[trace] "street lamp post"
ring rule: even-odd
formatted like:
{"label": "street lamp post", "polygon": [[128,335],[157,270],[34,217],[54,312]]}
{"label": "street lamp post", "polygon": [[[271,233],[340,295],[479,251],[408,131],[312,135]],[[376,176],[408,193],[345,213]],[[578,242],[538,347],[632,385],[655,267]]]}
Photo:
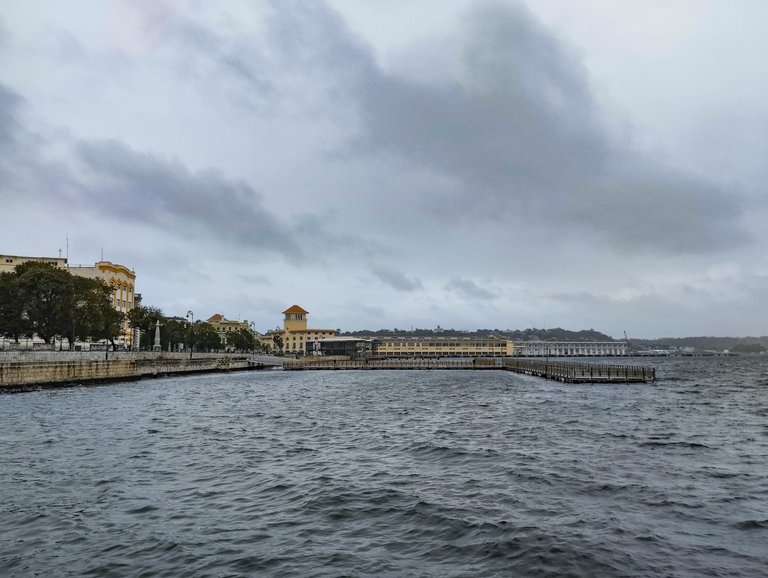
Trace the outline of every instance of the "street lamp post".
{"label": "street lamp post", "polygon": [[194,314],[192,310],[188,310],[186,317],[191,318],[190,331],[190,359],[192,359],[193,349],[193,334],[194,318]]}

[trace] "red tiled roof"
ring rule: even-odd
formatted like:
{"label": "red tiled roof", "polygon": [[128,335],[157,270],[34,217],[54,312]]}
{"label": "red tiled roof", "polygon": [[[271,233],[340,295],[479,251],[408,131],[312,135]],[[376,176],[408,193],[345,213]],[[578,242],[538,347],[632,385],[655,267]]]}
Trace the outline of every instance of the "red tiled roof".
{"label": "red tiled roof", "polygon": [[225,319],[223,315],[218,313],[213,315],[206,321],[211,322],[217,322],[221,321]]}
{"label": "red tiled roof", "polygon": [[299,306],[295,304],[294,304],[283,312],[283,314],[294,314],[298,313],[302,314],[306,314],[310,313]]}

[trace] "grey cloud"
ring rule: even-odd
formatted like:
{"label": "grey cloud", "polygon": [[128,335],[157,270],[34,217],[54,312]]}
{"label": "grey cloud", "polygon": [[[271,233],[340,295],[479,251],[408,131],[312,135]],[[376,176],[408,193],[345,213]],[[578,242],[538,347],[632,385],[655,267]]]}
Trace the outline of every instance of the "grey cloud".
{"label": "grey cloud", "polygon": [[329,227],[319,215],[303,214],[292,223],[291,228],[295,235],[305,240],[307,252],[316,260],[323,261],[327,255],[335,255],[347,258],[372,258],[389,252],[387,248],[379,244],[359,236],[340,232]]}
{"label": "grey cloud", "polygon": [[383,283],[388,286],[399,291],[410,292],[422,289],[422,282],[417,278],[410,278],[398,270],[388,267],[380,265],[370,265],[370,272]]}
{"label": "grey cloud", "polygon": [[22,102],[21,97],[16,93],[1,84],[0,85],[0,151],[11,145],[15,142],[20,128],[18,118]]}
{"label": "grey cloud", "polygon": [[[322,108],[318,101],[328,104],[328,99],[338,99],[341,93],[348,94],[350,85],[354,86],[362,70],[372,68],[372,58],[366,47],[350,33],[341,17],[322,2],[286,2],[269,0],[251,8],[254,18],[264,18],[263,35],[244,34],[231,27],[226,30],[217,30],[207,22],[198,22],[189,12],[171,5],[137,4],[131,7],[141,13],[148,38],[158,41],[173,60],[179,77],[194,79],[206,88],[220,91],[227,99],[250,110],[267,113],[275,107],[285,106],[287,101],[299,100],[318,111]],[[311,100],[305,97],[305,88],[311,83]]]}
{"label": "grey cloud", "polygon": [[201,81],[209,82],[211,70],[219,70],[229,77],[239,79],[250,93],[251,97],[269,95],[273,90],[272,84],[261,71],[265,68],[264,57],[255,46],[244,39],[234,42],[206,27],[198,24],[180,13],[174,18],[169,20],[169,31],[177,36],[182,45],[195,47],[190,51],[184,51],[180,64],[180,72],[184,74],[194,73]]}
{"label": "grey cloud", "polygon": [[458,36],[445,40],[451,65],[431,73],[427,81],[378,68],[369,48],[353,35],[338,15],[322,3],[270,2],[266,40],[259,44],[237,36],[222,36],[177,16],[178,39],[192,58],[210,59],[221,74],[253,85],[255,70],[270,83],[270,90],[278,101],[302,86],[311,85],[315,107],[325,107],[332,98],[336,107],[357,110],[360,135],[346,150],[348,157],[388,154],[407,161],[416,170],[428,169],[457,184],[451,187],[438,186],[414,203],[445,220],[505,220],[518,227],[535,227],[584,236],[624,252],[696,253],[730,249],[749,243],[738,199],[708,183],[670,169],[632,149],[629,143],[612,138],[593,96],[586,71],[576,56],[522,5],[476,4],[469,13]]}
{"label": "grey cloud", "polygon": [[496,294],[486,289],[479,286],[471,280],[454,277],[443,287],[447,290],[455,293],[462,297],[472,299],[490,300],[495,298]]}
{"label": "grey cloud", "polygon": [[427,83],[384,72],[370,78],[359,99],[363,132],[357,149],[397,155],[417,166],[428,167],[460,183],[459,193],[435,191],[430,202],[443,208],[443,214],[451,219],[509,217],[517,225],[574,231],[609,243],[622,251],[660,251],[678,253],[713,251],[741,246],[749,240],[742,222],[739,201],[720,189],[666,168],[610,137],[592,97],[585,70],[560,42],[537,23],[525,8],[486,5],[471,12],[461,42],[460,74],[444,73],[444,81]]}
{"label": "grey cloud", "polygon": [[303,252],[288,228],[262,207],[259,195],[246,183],[228,180],[217,170],[209,170],[193,173],[178,161],[169,161],[150,154],[137,152],[116,141],[82,142],[76,148],[78,158],[86,169],[87,194],[83,201],[96,206],[118,218],[186,234],[201,234],[210,239],[216,239],[248,249],[266,250],[292,258],[303,258]]}
{"label": "grey cloud", "polygon": [[272,284],[267,276],[258,274],[238,273],[238,278],[245,283],[252,286],[266,286]]}
{"label": "grey cloud", "polygon": [[0,17],[0,49],[4,48],[8,44],[8,40],[10,35],[5,24],[3,19]]}
{"label": "grey cloud", "polygon": [[458,40],[463,47],[456,56],[460,72],[457,79],[445,72],[443,82],[430,84],[383,73],[370,84],[360,100],[369,145],[404,155],[413,162],[424,163],[459,177],[477,194],[492,197],[494,202],[506,205],[534,192],[544,194],[560,188],[574,178],[582,178],[597,167],[606,154],[608,142],[594,122],[595,114],[582,68],[556,41],[537,25],[527,10],[521,7],[515,10],[487,5],[470,13],[465,32]]}
{"label": "grey cloud", "polygon": [[582,224],[586,229],[593,226],[623,250],[641,249],[655,252],[706,253],[734,248],[748,243],[750,238],[743,226],[741,209],[736,198],[697,178],[685,176],[633,158],[631,163],[624,163],[620,169],[611,168],[595,179],[578,185],[574,190],[575,196],[561,207],[563,217]]}
{"label": "grey cloud", "polygon": [[46,146],[43,138],[27,129],[24,120],[24,113],[27,101],[18,94],[0,83],[0,197],[4,202],[25,204],[29,210],[35,201],[46,198],[46,192],[70,190],[72,182],[71,175],[61,163],[51,159],[44,159],[40,151]]}

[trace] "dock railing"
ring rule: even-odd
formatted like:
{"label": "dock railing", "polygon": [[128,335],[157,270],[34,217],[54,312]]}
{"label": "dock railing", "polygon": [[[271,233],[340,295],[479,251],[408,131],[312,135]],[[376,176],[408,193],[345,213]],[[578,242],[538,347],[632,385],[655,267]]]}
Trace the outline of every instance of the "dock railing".
{"label": "dock railing", "polygon": [[656,380],[655,367],[649,367],[612,364],[582,363],[542,360],[514,359],[506,358],[503,363],[504,369],[514,372],[536,376],[559,381],[575,383],[580,382],[652,382]]}

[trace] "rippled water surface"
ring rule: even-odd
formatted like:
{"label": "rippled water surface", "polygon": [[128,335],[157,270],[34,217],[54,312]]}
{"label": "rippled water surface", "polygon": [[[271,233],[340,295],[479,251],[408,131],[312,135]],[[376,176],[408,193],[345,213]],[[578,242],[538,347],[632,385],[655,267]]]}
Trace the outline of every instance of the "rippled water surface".
{"label": "rippled water surface", "polygon": [[494,576],[764,576],[768,567],[768,359],[741,357],[643,360],[659,368],[656,385],[566,385],[498,371],[252,372],[175,378],[0,396],[0,575],[36,576]]}

